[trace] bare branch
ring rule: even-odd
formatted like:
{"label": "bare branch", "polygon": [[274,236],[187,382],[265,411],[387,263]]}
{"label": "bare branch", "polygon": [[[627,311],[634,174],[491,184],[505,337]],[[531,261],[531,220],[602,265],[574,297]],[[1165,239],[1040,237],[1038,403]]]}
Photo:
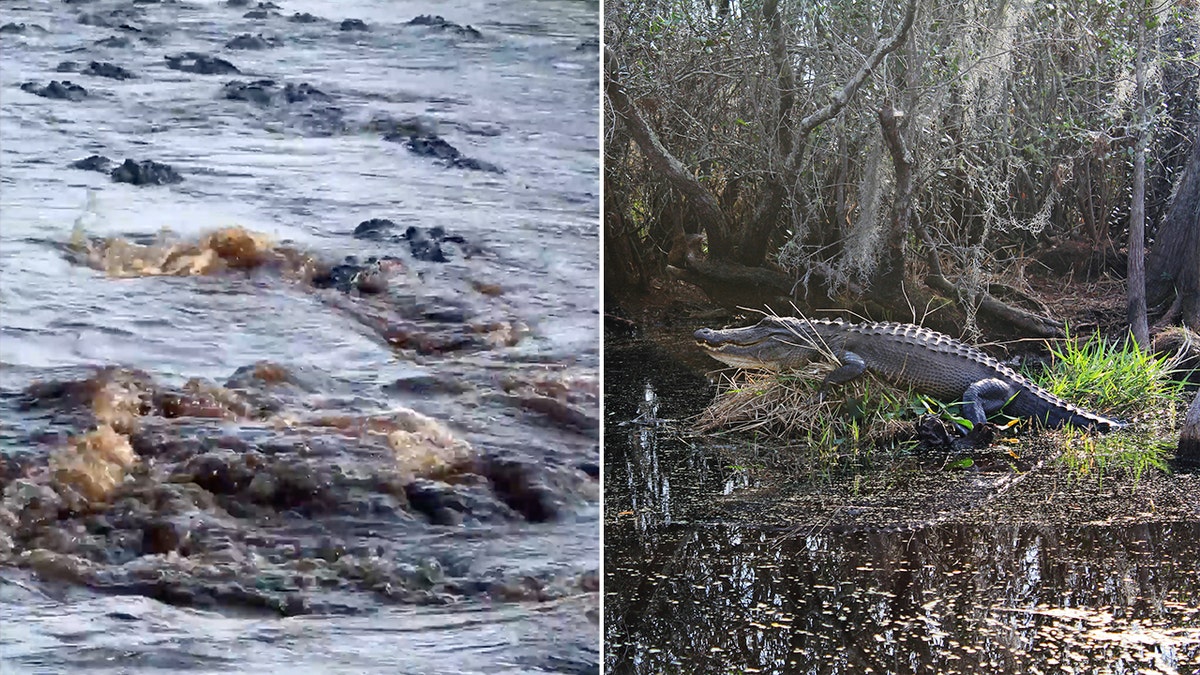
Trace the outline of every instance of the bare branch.
{"label": "bare branch", "polygon": [[834,95],[829,103],[801,120],[797,128],[798,141],[786,161],[789,173],[795,171],[799,164],[801,151],[804,146],[804,140],[814,129],[835,116],[844,108],[887,55],[898,49],[905,39],[914,21],[918,0],[909,0],[901,26],[893,36],[880,42],[876,49],[850,80]]}
{"label": "bare branch", "polygon": [[687,197],[702,219],[711,246],[724,247],[728,241],[728,223],[715,196],[676,158],[664,146],[655,132],[647,123],[634,102],[628,96],[621,84],[620,77],[621,67],[615,54],[606,46],[604,50],[605,90],[614,110],[623,121],[644,155],[669,183],[672,187]]}

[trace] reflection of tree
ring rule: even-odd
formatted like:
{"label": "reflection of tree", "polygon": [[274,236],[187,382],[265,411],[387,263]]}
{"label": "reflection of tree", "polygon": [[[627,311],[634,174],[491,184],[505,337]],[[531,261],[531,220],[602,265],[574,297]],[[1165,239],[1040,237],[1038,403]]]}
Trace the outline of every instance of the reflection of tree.
{"label": "reflection of tree", "polygon": [[[710,453],[697,453],[675,441],[669,425],[658,424],[662,420],[687,418],[703,406],[708,384],[702,376],[652,350],[627,353],[609,349],[606,353],[606,413],[609,423],[605,436],[606,588],[606,630],[609,636],[630,634],[642,619],[639,611],[613,611],[618,597],[626,608],[662,602],[656,577],[648,573],[642,552],[670,550],[680,544],[678,538],[687,532],[668,529],[678,514],[696,512],[695,501],[712,492],[710,486],[720,480],[722,469]],[[656,562],[655,574],[674,574],[672,570]],[[631,424],[619,425],[612,420],[639,420]],[[610,642],[609,652],[621,651]],[[632,658],[637,650],[626,650]]]}
{"label": "reflection of tree", "polygon": [[[1109,667],[1124,657],[1127,670],[1137,669],[1137,645],[1107,643],[1097,638],[1096,625],[1117,633],[1133,624],[1169,640],[1168,628],[1190,628],[1194,642],[1172,647],[1182,664],[1200,658],[1195,636],[1200,629],[1200,616],[1171,610],[1172,603],[1193,603],[1200,594],[1200,523],[1061,527],[949,525],[910,532],[857,531],[819,534],[779,541],[774,534],[742,526],[720,525],[670,529],[654,549],[627,549],[609,558],[640,576],[632,594],[609,595],[610,639],[625,646],[608,652],[609,672],[718,672],[750,667],[767,672],[862,673],[868,665],[876,672],[1022,672],[1034,665],[1051,672],[1068,651],[1076,653],[1076,669]],[[1145,655],[1155,648],[1152,644],[1140,646]]]}

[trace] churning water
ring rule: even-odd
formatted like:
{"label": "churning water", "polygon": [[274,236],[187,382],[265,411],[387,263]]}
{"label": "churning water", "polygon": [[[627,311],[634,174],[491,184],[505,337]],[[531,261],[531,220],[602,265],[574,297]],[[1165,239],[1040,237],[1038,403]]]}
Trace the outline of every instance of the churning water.
{"label": "churning water", "polygon": [[[598,3],[593,0],[398,2],[84,1],[4,1],[0,56],[0,453],[7,457],[0,551],[0,669],[4,672],[248,672],[493,672],[596,672],[595,579],[599,558],[597,485],[598,251]],[[168,164],[183,181],[144,186],[113,180],[112,169],[127,159]],[[78,452],[50,473],[46,457],[78,441]],[[102,172],[70,166],[94,154],[113,160]],[[371,270],[387,277],[386,290],[358,281]],[[118,472],[115,484],[95,481],[95,467]],[[219,244],[206,236],[222,228],[237,235]],[[66,80],[85,88],[86,96],[53,85]],[[61,487],[86,473],[88,489]],[[352,236],[360,222],[387,222]],[[117,65],[135,77],[104,77]]]}

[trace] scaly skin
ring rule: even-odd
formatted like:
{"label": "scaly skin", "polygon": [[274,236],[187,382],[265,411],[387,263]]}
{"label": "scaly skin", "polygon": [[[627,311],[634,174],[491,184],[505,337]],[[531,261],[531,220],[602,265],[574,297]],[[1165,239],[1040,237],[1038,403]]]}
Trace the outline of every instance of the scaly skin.
{"label": "scaly skin", "polygon": [[1033,419],[1036,423],[1050,427],[1067,425],[1106,432],[1123,428],[1125,424],[1081,409],[1043,389],[1009,367],[977,349],[938,332],[910,324],[872,322],[856,324],[833,320],[778,317],[767,317],[754,326],[727,330],[699,329],[693,337],[714,358],[737,368],[784,370],[797,368],[822,355],[831,356],[843,364],[827,376],[824,385],[845,383],[868,371],[896,386],[909,388],[947,403],[964,401],[963,416],[977,424],[984,422],[987,416],[1000,410],[1011,416]]}

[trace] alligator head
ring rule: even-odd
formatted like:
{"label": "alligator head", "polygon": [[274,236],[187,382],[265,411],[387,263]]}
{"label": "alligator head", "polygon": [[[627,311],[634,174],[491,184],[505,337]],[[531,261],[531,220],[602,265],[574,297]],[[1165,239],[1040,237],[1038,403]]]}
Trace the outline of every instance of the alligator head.
{"label": "alligator head", "polygon": [[806,321],[767,316],[754,326],[723,330],[703,328],[694,333],[695,340],[710,356],[730,366],[749,369],[782,370],[802,368],[822,351],[820,339]]}

